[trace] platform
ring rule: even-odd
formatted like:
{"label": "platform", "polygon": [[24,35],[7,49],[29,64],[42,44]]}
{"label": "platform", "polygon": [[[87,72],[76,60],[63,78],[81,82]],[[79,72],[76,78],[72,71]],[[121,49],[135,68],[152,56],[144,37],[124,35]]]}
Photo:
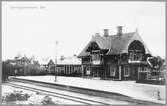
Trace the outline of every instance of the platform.
{"label": "platform", "polygon": [[[104,80],[92,79],[73,77],[66,77],[58,76],[57,78],[57,82],[55,82],[55,76],[19,76],[15,77],[18,78],[30,80],[43,82],[57,84],[68,86],[81,88],[85,89],[89,89],[94,90],[108,92],[115,93],[127,96],[137,100],[141,100],[151,102],[163,104],[165,104],[166,97],[165,96],[166,87],[164,86],[159,85],[143,84],[135,83],[135,81],[120,81]],[[157,95],[157,91],[160,91],[160,95],[161,99],[159,101]]]}

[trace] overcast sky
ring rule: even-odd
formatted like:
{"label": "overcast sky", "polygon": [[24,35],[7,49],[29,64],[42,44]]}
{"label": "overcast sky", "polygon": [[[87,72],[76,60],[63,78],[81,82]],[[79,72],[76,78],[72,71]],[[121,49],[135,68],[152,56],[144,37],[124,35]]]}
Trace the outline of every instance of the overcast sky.
{"label": "overcast sky", "polygon": [[78,55],[81,51],[91,39],[93,35],[97,32],[103,33],[103,29],[106,28],[111,29],[110,34],[116,34],[117,26],[121,25],[125,27],[123,27],[123,32],[134,32],[137,28],[140,35],[145,42],[149,49],[153,55],[158,55],[165,58],[165,2],[96,2],[80,2],[61,2],[56,2],[3,2],[2,5],[2,59],[13,58],[18,54],[30,56],[34,56],[37,58],[55,58],[55,41],[58,41],[57,49],[58,57],[62,55],[67,56]]}

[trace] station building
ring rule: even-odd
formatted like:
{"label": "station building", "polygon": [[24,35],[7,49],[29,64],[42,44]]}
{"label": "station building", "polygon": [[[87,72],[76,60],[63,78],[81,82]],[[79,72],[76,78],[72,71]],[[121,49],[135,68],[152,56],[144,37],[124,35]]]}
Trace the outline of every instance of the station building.
{"label": "station building", "polygon": [[123,33],[122,28],[122,26],[118,26],[117,29],[117,34],[113,35],[109,35],[109,29],[104,29],[104,33],[102,36],[98,33],[95,34],[90,41],[81,52],[78,57],[81,58],[82,70],[82,76],[85,77],[89,76],[90,77],[94,78],[96,77],[102,79],[124,80],[130,80],[145,79],[149,78],[150,70],[151,70],[147,60],[148,57],[151,57],[151,54],[149,50],[140,36],[137,30],[133,32],[127,33]]}

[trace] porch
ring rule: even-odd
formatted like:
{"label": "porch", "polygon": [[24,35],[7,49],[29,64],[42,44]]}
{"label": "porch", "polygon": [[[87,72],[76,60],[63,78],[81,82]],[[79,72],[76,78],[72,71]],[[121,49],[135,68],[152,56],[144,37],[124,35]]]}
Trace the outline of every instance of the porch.
{"label": "porch", "polygon": [[92,78],[96,79],[111,80],[136,80],[146,78],[146,79],[149,78],[150,74],[149,76],[149,71],[150,71],[148,66],[146,65],[148,64],[134,63],[130,63],[126,64],[116,64],[112,65],[114,64],[102,65],[84,65],[83,68],[83,72],[82,77]]}

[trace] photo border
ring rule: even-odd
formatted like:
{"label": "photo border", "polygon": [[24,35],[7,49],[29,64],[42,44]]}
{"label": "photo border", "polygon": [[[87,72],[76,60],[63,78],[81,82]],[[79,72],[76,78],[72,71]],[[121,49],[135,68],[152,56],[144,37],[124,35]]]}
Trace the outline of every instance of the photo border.
{"label": "photo border", "polygon": [[[124,1],[126,2],[131,1],[132,3],[132,1],[136,2],[134,1],[141,2],[139,1],[150,2],[165,2],[165,30],[166,28],[167,22],[167,13],[166,15],[167,9],[167,0],[0,0],[0,7],[1,5],[0,12],[0,42],[1,40],[0,47],[0,63],[1,61],[0,68],[0,83],[2,86],[2,78],[1,80],[2,76],[2,2],[25,2],[23,1],[28,2],[38,2],[42,1],[51,2],[57,2],[55,1],[59,2],[63,1],[67,2],[71,1],[72,2],[87,1],[85,2],[89,1],[94,2],[98,1],[99,3],[99,1],[103,2],[107,1],[107,2],[111,1],[112,2],[117,1],[115,2],[119,1],[122,2],[120,1],[124,2]],[[163,103],[162,106],[167,104],[167,71],[165,71],[165,77],[166,93],[165,91],[166,95],[166,100],[164,105]],[[167,60],[167,55],[166,57],[167,53],[167,41],[166,43],[167,39],[166,34],[167,34],[167,30],[166,30],[165,31],[165,43],[166,41],[165,50],[166,54],[165,56],[165,60]],[[3,106],[7,106],[3,104],[2,103],[2,89],[0,86],[0,106],[2,105]],[[127,106],[125,105],[115,105],[118,106]],[[11,104],[15,106],[21,106],[19,105]],[[50,106],[56,106],[54,105],[47,105]],[[143,105],[135,105],[138,106],[143,106]],[[72,105],[67,105],[70,106],[74,106]],[[144,106],[147,106],[145,104]],[[161,104],[159,105],[160,106],[161,106]],[[27,106],[29,105],[24,105]],[[24,106],[23,104],[22,106]],[[77,106],[79,106],[78,104]],[[84,106],[83,104],[82,106]],[[153,104],[152,106],[154,106]],[[157,106],[156,104],[155,106]]]}

